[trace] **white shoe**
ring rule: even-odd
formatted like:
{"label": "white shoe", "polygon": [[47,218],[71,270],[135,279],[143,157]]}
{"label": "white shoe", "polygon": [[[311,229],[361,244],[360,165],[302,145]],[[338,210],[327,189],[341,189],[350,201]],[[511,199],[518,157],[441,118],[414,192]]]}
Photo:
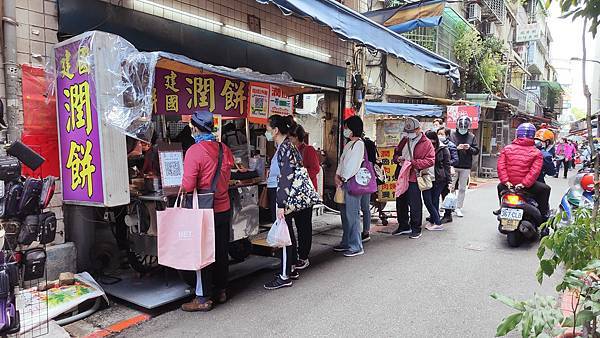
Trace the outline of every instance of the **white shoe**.
{"label": "white shoe", "polygon": [[455,212],[457,217],[464,217],[463,213],[462,213],[461,209],[457,208],[456,207]]}

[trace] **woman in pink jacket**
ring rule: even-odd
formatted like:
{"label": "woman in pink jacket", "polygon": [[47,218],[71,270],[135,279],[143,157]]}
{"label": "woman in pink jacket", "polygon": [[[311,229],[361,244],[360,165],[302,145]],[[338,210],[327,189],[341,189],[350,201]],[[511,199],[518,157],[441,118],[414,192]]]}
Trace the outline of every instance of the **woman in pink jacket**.
{"label": "woman in pink jacket", "polygon": [[575,153],[575,149],[572,145],[568,143],[566,138],[563,138],[562,142],[556,146],[556,165],[557,169],[555,177],[556,179],[560,170],[561,165],[563,165],[564,178],[567,178],[567,174],[569,169],[570,161],[572,160]]}

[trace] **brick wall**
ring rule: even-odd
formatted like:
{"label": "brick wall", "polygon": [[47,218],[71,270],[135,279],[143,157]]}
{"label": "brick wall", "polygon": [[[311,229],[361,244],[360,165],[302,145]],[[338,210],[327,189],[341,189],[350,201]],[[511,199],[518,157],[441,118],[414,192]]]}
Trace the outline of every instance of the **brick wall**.
{"label": "brick wall", "polygon": [[[28,64],[40,67],[44,67],[48,60],[48,56],[51,55],[53,44],[57,42],[57,31],[58,27],[57,14],[57,7],[56,0],[16,0],[16,20],[19,24],[16,28],[17,48],[17,61],[18,65]],[[55,211],[58,221],[57,236],[55,242],[56,244],[64,242],[64,232],[61,183],[57,181],[56,191],[55,195],[50,204],[50,210]],[[0,58],[2,68],[0,71],[0,98],[5,99],[4,71],[2,55]],[[20,110],[22,113],[22,100],[21,83],[19,83],[19,100]]]}

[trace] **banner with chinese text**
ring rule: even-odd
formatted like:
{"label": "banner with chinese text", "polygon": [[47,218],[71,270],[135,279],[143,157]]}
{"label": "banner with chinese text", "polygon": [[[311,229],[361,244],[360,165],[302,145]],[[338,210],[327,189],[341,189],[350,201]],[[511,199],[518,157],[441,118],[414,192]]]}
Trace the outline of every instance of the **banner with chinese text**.
{"label": "banner with chinese text", "polygon": [[158,114],[189,115],[198,110],[207,110],[215,114],[219,114],[226,118],[245,118],[247,113],[248,83],[240,80],[230,79],[214,74],[188,74],[158,67],[155,70],[155,80],[153,92],[153,113]]}
{"label": "banner with chinese text", "polygon": [[293,112],[293,108],[294,104],[293,97],[285,97],[281,87],[274,85],[270,85],[269,113],[269,116],[274,114],[283,115],[291,115]]}
{"label": "banner with chinese text", "polygon": [[382,162],[384,171],[388,179],[384,184],[378,186],[378,201],[395,201],[395,193],[396,181],[393,177],[396,169],[396,165],[393,161],[394,147],[378,147],[379,158]]}
{"label": "banner with chinese text", "polygon": [[252,82],[250,86],[249,93],[249,105],[248,120],[253,123],[262,124],[266,124],[269,114],[270,90],[270,85],[266,84]]}
{"label": "banner with chinese text", "polygon": [[104,198],[100,142],[100,119],[96,106],[96,98],[90,49],[91,36],[54,48],[57,73],[57,107],[61,166],[60,166],[63,190],[63,200],[97,204],[104,204]]}
{"label": "banner with chinese text", "polygon": [[471,129],[477,129],[478,127],[480,112],[480,106],[476,105],[468,106],[460,106],[447,106],[447,112],[446,127],[452,129],[456,129],[456,123],[459,118],[463,116],[468,116],[471,120]]}

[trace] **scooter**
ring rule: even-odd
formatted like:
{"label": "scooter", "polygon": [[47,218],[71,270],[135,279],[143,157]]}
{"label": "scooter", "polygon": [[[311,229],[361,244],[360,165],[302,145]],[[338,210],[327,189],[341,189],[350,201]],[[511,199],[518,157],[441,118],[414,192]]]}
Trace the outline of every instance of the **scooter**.
{"label": "scooter", "polygon": [[508,189],[502,193],[501,200],[501,208],[497,218],[499,222],[498,229],[500,233],[507,235],[507,240],[510,247],[519,247],[525,239],[532,241],[537,239],[540,235],[539,227],[544,221],[537,204],[534,198],[522,190]]}
{"label": "scooter", "polygon": [[594,193],[593,178],[593,174],[585,171],[583,171],[576,176],[573,184],[567,191],[561,200],[559,207],[559,211],[564,212],[564,214],[560,221],[559,225],[564,226],[572,223],[575,210],[582,208],[592,209],[594,204],[593,197]]}

